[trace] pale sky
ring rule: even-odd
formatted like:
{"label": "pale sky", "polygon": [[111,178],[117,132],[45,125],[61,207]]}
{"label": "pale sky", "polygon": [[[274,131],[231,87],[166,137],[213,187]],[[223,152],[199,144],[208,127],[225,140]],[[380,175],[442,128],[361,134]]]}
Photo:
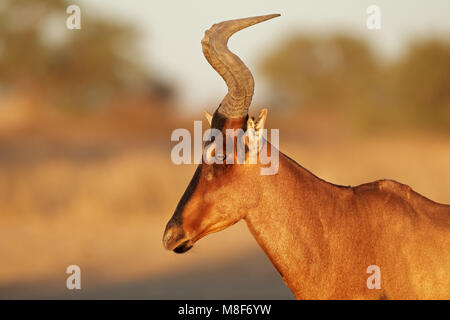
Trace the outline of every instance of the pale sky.
{"label": "pale sky", "polygon": [[[163,0],[159,1],[139,0],[73,0],[81,6],[81,13],[88,11],[90,15],[106,16],[134,24],[143,34],[143,41],[142,45],[148,65],[157,66],[166,80],[176,84],[180,92],[180,101],[194,110],[203,109],[214,110],[226,92],[226,87],[222,79],[209,65],[202,54],[200,42],[205,31],[214,23],[226,20],[265,14],[280,13],[281,17],[253,26],[234,35],[229,42],[230,49],[240,56],[253,72],[256,84],[254,101],[263,98],[265,85],[264,80],[256,70],[258,62],[265,54],[280,43],[289,30],[331,33],[335,31],[348,31],[365,38],[382,54],[393,56],[400,53],[409,39],[431,33],[450,36],[450,0],[424,0],[420,1],[406,0],[378,0],[374,1],[326,0],[305,1],[301,0],[228,0],[224,1],[202,0]],[[367,7],[374,4],[381,8],[381,30],[374,31],[366,29]]]}

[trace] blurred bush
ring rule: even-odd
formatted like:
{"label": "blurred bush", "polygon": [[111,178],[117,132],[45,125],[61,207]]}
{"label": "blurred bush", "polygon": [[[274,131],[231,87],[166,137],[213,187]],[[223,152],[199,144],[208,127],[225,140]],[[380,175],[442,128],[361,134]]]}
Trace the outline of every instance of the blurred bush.
{"label": "blurred bush", "polygon": [[1,0],[5,2],[0,7],[0,94],[14,93],[18,96],[27,95],[32,101],[35,108],[47,106],[74,111],[91,111],[107,104],[117,98],[125,95],[138,96],[148,96],[159,100],[169,99],[173,92],[173,88],[148,71],[148,67],[143,64],[138,48],[139,33],[129,25],[88,15],[87,11],[82,11],[82,30],[68,30],[65,23],[67,18],[66,9],[70,3],[62,0],[17,0],[11,1]]}
{"label": "blurred bush", "polygon": [[393,89],[397,104],[405,109],[413,116],[413,123],[434,126],[450,130],[450,43],[437,39],[426,39],[412,43],[404,56],[392,66]]}
{"label": "blurred bush", "polygon": [[291,36],[276,49],[263,58],[260,67],[262,72],[268,79],[273,91],[277,93],[275,104],[286,106],[289,112],[324,112],[339,115],[349,120],[351,124],[373,129],[379,127],[385,128],[404,127],[442,130],[450,132],[450,44],[444,40],[428,39],[417,40],[396,60],[386,61],[371,48],[364,40],[348,35],[308,35],[296,34]]}

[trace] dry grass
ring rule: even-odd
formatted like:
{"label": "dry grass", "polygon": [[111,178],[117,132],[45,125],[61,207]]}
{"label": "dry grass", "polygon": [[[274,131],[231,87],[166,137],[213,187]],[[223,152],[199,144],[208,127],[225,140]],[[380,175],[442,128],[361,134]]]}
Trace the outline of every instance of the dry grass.
{"label": "dry grass", "polygon": [[[194,166],[175,166],[170,161],[170,144],[161,149],[160,143],[132,148],[125,148],[102,157],[76,157],[72,155],[39,157],[0,163],[0,292],[2,286],[48,279],[65,283],[65,268],[71,264],[78,264],[89,276],[91,283],[110,283],[146,277],[155,278],[175,272],[182,272],[206,265],[216,265],[258,249],[243,223],[203,240],[187,256],[178,256],[163,250],[161,240],[164,227],[194,171]],[[415,190],[436,201],[450,203],[450,137],[434,135],[398,134],[364,138],[338,137],[318,140],[290,141],[281,137],[281,150],[317,175],[334,183],[354,185],[382,178],[392,178],[412,186]]]}
{"label": "dry grass", "polygon": [[[95,276],[95,281],[113,281],[117,279],[132,279],[145,275],[154,275],[181,267],[186,268],[186,262],[195,263],[195,257],[176,260],[174,255],[163,250],[161,239],[165,224],[169,218],[193,171],[193,167],[177,167],[170,162],[169,152],[165,154],[152,151],[131,150],[122,154],[105,159],[81,164],[67,159],[53,159],[43,160],[24,166],[9,166],[0,172],[0,193],[3,197],[0,207],[2,218],[0,222],[0,286],[48,278],[59,279],[64,276],[64,269],[71,264],[78,264]],[[247,248],[243,243],[231,254],[238,254]],[[207,252],[217,258],[212,245]],[[252,243],[249,236],[247,243]],[[227,253],[220,258],[226,258]]]}

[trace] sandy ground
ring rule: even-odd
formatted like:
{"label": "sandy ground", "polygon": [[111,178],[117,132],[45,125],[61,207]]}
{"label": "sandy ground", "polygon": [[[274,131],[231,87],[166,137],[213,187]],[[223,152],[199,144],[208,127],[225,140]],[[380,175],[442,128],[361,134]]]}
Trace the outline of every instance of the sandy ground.
{"label": "sandy ground", "polygon": [[[183,255],[179,255],[163,250],[161,243],[162,225],[140,222],[137,224],[112,226],[97,236],[96,244],[87,243],[82,253],[78,253],[78,259],[73,258],[74,252],[68,248],[63,248],[57,253],[34,251],[28,265],[29,271],[27,276],[17,278],[0,286],[0,299],[18,298],[23,299],[47,298],[66,299],[238,299],[289,299],[294,298],[270,262],[251,237],[244,222],[240,223],[221,233],[215,234],[200,242],[189,252]],[[71,264],[79,264],[82,272],[82,289],[72,291],[65,288],[65,267]],[[108,241],[111,237],[123,239],[115,242],[113,247],[103,246],[100,253],[94,249],[100,246],[99,242]],[[33,277],[36,271],[34,261],[38,261],[46,266],[45,272],[37,277]],[[63,235],[55,236],[54,242],[65,241]],[[57,254],[58,264],[50,261]],[[55,245],[51,245],[50,251],[55,250]]]}
{"label": "sandy ground", "polygon": [[[75,299],[79,298],[192,299],[293,299],[292,295],[242,222],[224,231],[204,238],[187,254],[179,255],[164,250],[161,241],[164,228],[194,171],[196,166],[175,166],[169,161],[170,148],[142,147],[111,152],[99,148],[66,150],[53,149],[30,154],[0,153],[0,298],[46,298]],[[347,140],[342,138],[319,140],[283,141],[282,150],[317,175],[337,184],[354,185],[382,178],[392,178],[412,186],[415,190],[436,201],[450,203],[450,138],[438,136],[406,135]],[[66,290],[66,267],[73,264],[80,265],[82,274],[82,289],[78,291]]]}

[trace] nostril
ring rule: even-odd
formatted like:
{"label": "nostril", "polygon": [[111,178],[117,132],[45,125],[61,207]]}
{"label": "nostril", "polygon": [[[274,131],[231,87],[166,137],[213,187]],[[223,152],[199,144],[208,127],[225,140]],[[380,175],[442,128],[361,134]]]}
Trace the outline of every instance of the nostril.
{"label": "nostril", "polygon": [[168,230],[165,235],[163,239],[163,242],[166,247],[168,243],[172,238],[173,234],[172,230]]}

